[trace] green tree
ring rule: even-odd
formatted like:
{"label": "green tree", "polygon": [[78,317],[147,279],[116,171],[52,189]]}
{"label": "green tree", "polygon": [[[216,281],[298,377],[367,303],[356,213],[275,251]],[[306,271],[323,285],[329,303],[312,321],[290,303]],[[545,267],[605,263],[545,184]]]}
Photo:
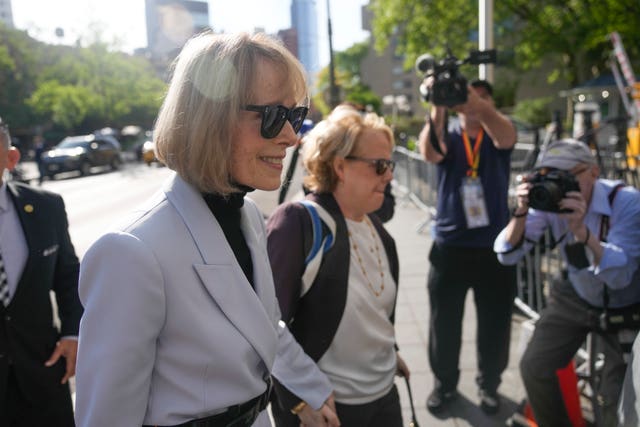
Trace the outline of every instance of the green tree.
{"label": "green tree", "polygon": [[38,54],[42,51],[42,44],[30,38],[23,32],[11,29],[0,23],[0,114],[5,121],[11,125],[12,129],[17,129],[29,126],[33,118],[29,107],[25,102],[35,87]]}
{"label": "green tree", "polygon": [[105,44],[98,43],[85,48],[62,48],[58,58],[41,74],[41,84],[50,81],[56,81],[63,85],[71,85],[79,87],[94,95],[91,100],[92,106],[79,124],[86,131],[107,126],[120,128],[128,124],[134,123],[146,127],[150,127],[158,111],[166,85],[156,76],[147,60],[116,52],[111,52]]}
{"label": "green tree", "polygon": [[27,103],[33,110],[37,117],[44,121],[48,120],[65,130],[72,130],[81,123],[89,114],[93,106],[97,105],[97,96],[86,88],[81,86],[65,85],[53,80],[42,83],[28,100]]}
{"label": "green tree", "polygon": [[88,132],[107,126],[119,128],[129,124],[136,124],[147,128],[151,127],[161,103],[166,86],[153,69],[148,60],[114,51],[97,36],[94,43],[87,47],[76,47],[48,45],[32,39],[26,32],[10,29],[0,23],[0,114],[14,130],[18,129],[20,134],[31,134],[36,125],[44,125],[45,130],[62,130],[66,132]]}
{"label": "green tree", "polygon": [[513,116],[522,121],[538,127],[544,127],[549,122],[549,118],[552,114],[550,106],[552,100],[549,96],[548,97],[540,98],[522,101],[517,104],[513,112]]}
{"label": "green tree", "polygon": [[[343,51],[335,53],[334,62],[335,66],[336,84],[340,90],[340,100],[349,102],[360,105],[364,107],[369,106],[374,110],[380,112],[381,102],[380,97],[371,90],[369,86],[362,83],[360,73],[360,65],[363,59],[369,53],[369,42],[365,42],[357,43]],[[330,109],[326,101],[328,99],[329,87],[329,71],[327,66],[319,72],[316,87],[316,94],[314,97],[314,102],[316,106],[323,114],[327,114]]]}
{"label": "green tree", "polygon": [[[562,76],[573,86],[603,72],[612,47],[607,35],[614,31],[619,31],[631,60],[637,67],[640,62],[640,5],[639,0],[501,0],[495,3],[495,44],[513,52],[510,63],[512,67],[523,70],[533,69],[541,64],[543,59],[551,60],[553,68],[548,77],[552,80]],[[377,49],[383,49],[392,34],[399,35],[399,51],[407,55],[407,64],[412,63],[419,54],[429,51],[439,58],[444,56],[448,45],[457,57],[464,57],[469,50],[477,48],[478,8],[476,0],[371,0],[370,7],[373,13],[373,32]]]}

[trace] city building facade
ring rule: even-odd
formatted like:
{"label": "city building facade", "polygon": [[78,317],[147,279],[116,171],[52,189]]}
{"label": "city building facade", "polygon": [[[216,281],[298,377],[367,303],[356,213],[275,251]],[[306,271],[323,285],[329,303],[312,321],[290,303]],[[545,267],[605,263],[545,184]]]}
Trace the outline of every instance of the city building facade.
{"label": "city building facade", "polygon": [[12,8],[12,3],[11,5],[12,0],[0,0],[0,21],[10,28],[14,28]]}
{"label": "city building facade", "polygon": [[288,28],[290,29],[285,29],[278,31],[277,36],[294,56],[298,58],[299,57],[298,40],[298,36],[296,28]]}
{"label": "city building facade", "polygon": [[298,57],[308,74],[308,77],[311,84],[315,83],[316,74],[320,69],[318,47],[318,28],[316,6],[316,0],[292,0],[291,7],[291,26],[297,31],[297,41]]}
{"label": "city building facade", "polygon": [[[422,79],[413,68],[405,69],[405,56],[396,53],[398,38],[392,37],[389,41],[387,48],[381,54],[375,50],[373,37],[369,37],[369,52],[360,65],[360,70],[362,82],[370,87],[372,91],[382,98],[383,104],[383,114],[395,117],[402,115],[423,117],[427,112],[421,100],[419,89]],[[371,32],[371,12],[366,5],[362,7],[362,28]]]}

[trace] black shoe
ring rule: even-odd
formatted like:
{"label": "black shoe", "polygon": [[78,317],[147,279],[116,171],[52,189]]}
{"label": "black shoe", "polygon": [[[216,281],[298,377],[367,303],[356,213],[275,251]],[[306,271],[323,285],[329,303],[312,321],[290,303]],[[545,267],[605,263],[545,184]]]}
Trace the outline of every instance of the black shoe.
{"label": "black shoe", "polygon": [[444,410],[447,405],[450,401],[454,400],[457,395],[456,391],[444,392],[438,388],[434,388],[427,400],[427,408],[431,413],[435,414],[439,413]]}
{"label": "black shoe", "polygon": [[495,414],[499,411],[500,405],[500,400],[497,392],[480,389],[479,391],[480,403],[480,407],[482,411],[489,415]]}

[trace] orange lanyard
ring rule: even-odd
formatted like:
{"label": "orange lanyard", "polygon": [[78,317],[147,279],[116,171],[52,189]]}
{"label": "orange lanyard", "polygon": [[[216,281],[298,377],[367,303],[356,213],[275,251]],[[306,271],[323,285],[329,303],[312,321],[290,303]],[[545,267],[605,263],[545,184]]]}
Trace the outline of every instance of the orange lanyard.
{"label": "orange lanyard", "polygon": [[471,145],[467,133],[464,129],[462,134],[465,151],[469,168],[466,175],[477,179],[478,173],[479,160],[480,156],[479,152],[483,137],[483,130],[481,127],[476,137],[475,144],[472,151]]}

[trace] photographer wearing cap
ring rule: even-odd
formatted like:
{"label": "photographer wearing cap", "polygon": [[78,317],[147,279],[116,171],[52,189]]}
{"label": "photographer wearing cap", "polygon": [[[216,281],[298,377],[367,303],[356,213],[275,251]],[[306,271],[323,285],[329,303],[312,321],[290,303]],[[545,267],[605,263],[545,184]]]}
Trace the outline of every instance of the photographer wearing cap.
{"label": "photographer wearing cap", "polygon": [[521,375],[538,424],[542,426],[571,425],[561,396],[556,370],[564,368],[571,360],[589,332],[596,331],[604,337],[606,358],[598,399],[603,402],[604,425],[615,425],[615,408],[625,371],[617,331],[630,327],[625,324],[614,325],[611,319],[622,319],[634,311],[639,312],[640,294],[640,192],[617,181],[599,179],[600,170],[589,147],[581,142],[567,139],[552,142],[542,154],[536,165],[536,172],[517,187],[517,207],[510,222],[497,238],[494,247],[500,261],[505,264],[515,264],[540,238],[546,229],[550,229],[554,241],[558,242],[568,273],[551,286],[548,304],[536,324],[536,329],[520,363]]}
{"label": "photographer wearing cap", "polygon": [[[476,380],[479,387],[481,409],[488,414],[496,413],[500,407],[497,390],[508,361],[512,308],[515,291],[515,268],[499,264],[492,248],[494,239],[509,220],[508,195],[511,150],[516,140],[516,130],[508,118],[496,110],[493,102],[491,85],[485,81],[475,81],[470,84],[464,97],[456,96],[451,98],[467,100],[462,103],[446,102],[447,93],[458,94],[457,81],[451,81],[434,90],[435,77],[428,77],[425,81],[426,91],[433,94],[433,104],[426,124],[419,137],[420,150],[426,161],[437,164],[438,177],[438,197],[435,240],[429,255],[430,267],[428,281],[430,305],[429,360],[435,379],[434,388],[427,400],[427,408],[433,413],[441,412],[455,396],[460,374],[458,365],[461,343],[462,321],[467,290],[473,288],[478,318],[477,347],[479,371]],[[447,105],[455,105],[451,108],[458,113],[458,120],[450,126],[446,125]],[[444,92],[443,103],[436,102]]]}

